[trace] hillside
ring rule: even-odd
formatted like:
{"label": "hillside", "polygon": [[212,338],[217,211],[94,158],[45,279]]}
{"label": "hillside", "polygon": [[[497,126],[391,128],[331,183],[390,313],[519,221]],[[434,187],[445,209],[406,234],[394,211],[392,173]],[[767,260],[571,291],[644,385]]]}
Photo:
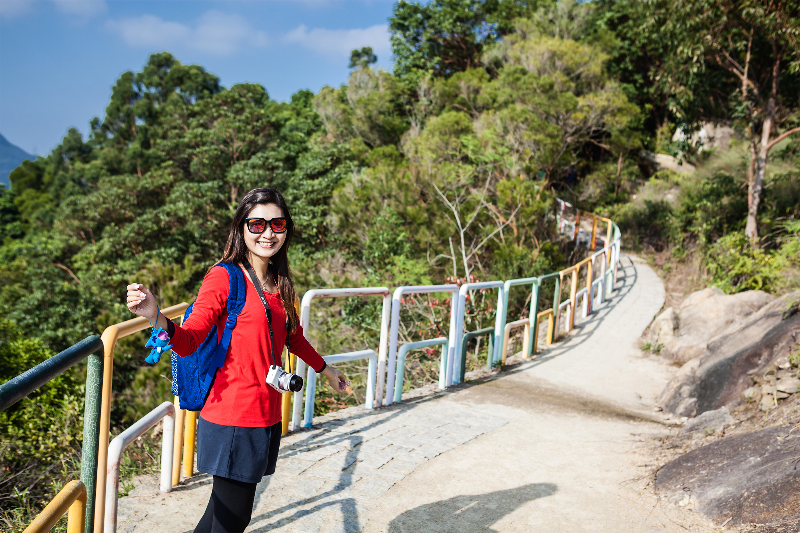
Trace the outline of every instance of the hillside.
{"label": "hillside", "polygon": [[0,183],[10,189],[9,175],[11,171],[22,163],[26,159],[31,160],[36,157],[30,154],[20,148],[12,144],[0,133]]}

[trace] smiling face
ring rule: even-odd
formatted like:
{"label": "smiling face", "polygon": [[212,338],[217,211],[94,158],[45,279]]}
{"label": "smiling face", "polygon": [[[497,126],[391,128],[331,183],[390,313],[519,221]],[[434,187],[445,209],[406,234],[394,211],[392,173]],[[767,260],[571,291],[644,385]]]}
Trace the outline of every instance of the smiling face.
{"label": "smiling face", "polygon": [[[245,244],[249,252],[253,255],[264,260],[265,263],[279,251],[283,245],[286,239],[287,233],[274,233],[268,223],[264,232],[260,234],[251,233],[247,228],[246,223],[242,225]],[[268,220],[285,216],[281,209],[275,204],[258,204],[247,214],[246,218],[263,218]]]}

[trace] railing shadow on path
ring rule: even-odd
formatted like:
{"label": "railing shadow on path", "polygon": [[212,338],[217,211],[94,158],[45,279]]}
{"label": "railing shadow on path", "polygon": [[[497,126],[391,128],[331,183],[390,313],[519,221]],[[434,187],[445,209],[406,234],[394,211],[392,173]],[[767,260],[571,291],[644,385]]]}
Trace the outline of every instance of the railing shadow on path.
{"label": "railing shadow on path", "polygon": [[496,533],[490,526],[528,502],[555,494],[558,486],[552,483],[534,483],[510,489],[475,495],[462,495],[420,506],[404,512],[392,520],[389,524],[388,533],[455,531],[467,533]]}

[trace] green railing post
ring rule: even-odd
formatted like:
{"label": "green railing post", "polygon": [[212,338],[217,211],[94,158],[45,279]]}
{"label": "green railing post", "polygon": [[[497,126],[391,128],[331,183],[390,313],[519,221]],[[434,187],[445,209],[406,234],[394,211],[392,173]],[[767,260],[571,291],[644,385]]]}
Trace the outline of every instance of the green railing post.
{"label": "green railing post", "polygon": [[103,357],[98,353],[93,353],[88,357],[86,384],[82,456],[81,463],[81,480],[86,487],[87,495],[87,506],[85,520],[85,532],[93,532],[96,486],[96,474],[98,458],[99,432],[99,427],[102,393]]}
{"label": "green railing post", "polygon": [[460,377],[460,383],[465,382],[467,345],[468,341],[476,337],[483,335],[489,335],[489,349],[487,357],[487,368],[491,370],[493,361],[494,335],[495,331],[495,327],[489,327],[467,333],[463,335],[461,346],[461,363],[459,371]]}

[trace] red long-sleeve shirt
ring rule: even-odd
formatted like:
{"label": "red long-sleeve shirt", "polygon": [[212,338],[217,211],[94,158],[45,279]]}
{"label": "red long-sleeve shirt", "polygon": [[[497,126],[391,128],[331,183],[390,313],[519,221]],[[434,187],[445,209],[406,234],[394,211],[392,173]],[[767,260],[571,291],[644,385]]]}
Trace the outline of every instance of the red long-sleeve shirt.
{"label": "red long-sleeve shirt", "polygon": [[[281,394],[265,383],[270,364],[270,345],[268,325],[265,310],[252,282],[246,277],[246,301],[232,333],[228,354],[222,367],[217,371],[211,390],[201,413],[203,419],[219,425],[248,427],[267,427],[281,421]],[[203,281],[191,315],[182,326],[176,326],[171,340],[175,353],[181,356],[190,355],[206,339],[212,326],[217,325],[218,340],[221,339],[227,316],[226,304],[229,287],[228,272],[223,268],[212,268]],[[285,309],[278,294],[264,292],[271,310],[276,362],[280,362],[282,352],[287,338]],[[296,332],[288,337],[292,352],[317,371],[324,367],[324,361],[304,337],[302,327],[298,326]]]}

